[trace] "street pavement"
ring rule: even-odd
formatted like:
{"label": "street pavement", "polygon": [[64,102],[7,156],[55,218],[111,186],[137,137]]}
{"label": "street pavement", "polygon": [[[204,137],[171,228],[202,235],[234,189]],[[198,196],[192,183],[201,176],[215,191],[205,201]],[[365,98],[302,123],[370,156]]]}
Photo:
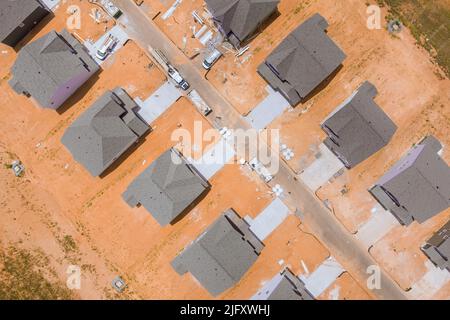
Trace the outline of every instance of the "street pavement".
{"label": "street pavement", "polygon": [[[284,161],[280,159],[280,169],[271,182],[270,187],[278,184],[282,186],[285,194],[283,200],[291,209],[297,212],[302,222],[328,249],[332,254],[361,285],[365,284],[369,276],[366,271],[369,267],[377,264],[368,251],[355,237],[348,232],[330,210],[300,181],[296,175]],[[119,20],[130,37],[151,56],[149,48],[162,50],[168,59],[214,111],[206,119],[216,128],[242,129],[246,130],[251,128],[249,124],[216,89],[204,76],[196,63],[185,56],[176,46],[138,6],[131,0],[113,0],[124,13]],[[380,299],[406,299],[404,292],[385,272],[381,270],[380,281],[380,289],[372,290],[373,296]]]}

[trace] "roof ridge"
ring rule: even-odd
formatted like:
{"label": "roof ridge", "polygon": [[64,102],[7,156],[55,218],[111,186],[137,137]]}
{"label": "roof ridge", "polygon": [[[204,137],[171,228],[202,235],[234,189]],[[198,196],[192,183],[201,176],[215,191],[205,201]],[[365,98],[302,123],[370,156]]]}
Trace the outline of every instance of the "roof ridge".
{"label": "roof ridge", "polygon": [[[448,202],[447,198],[443,195],[442,194],[440,188],[438,188],[435,186],[423,175],[421,170],[414,165],[413,167],[419,174],[439,195],[444,201],[444,202]],[[414,164],[418,161],[416,160],[422,155],[420,154],[416,159],[414,162]]]}
{"label": "roof ridge", "polygon": [[[222,265],[211,253],[205,246],[204,247],[200,241],[196,243],[200,244],[199,245],[208,255],[210,257],[218,264],[225,273],[232,281],[236,281],[240,279],[235,279]],[[223,217],[222,215],[221,218]],[[206,234],[207,230],[205,233]]]}
{"label": "roof ridge", "polygon": [[[28,47],[34,43],[28,43],[22,50],[23,52],[28,54],[29,58],[30,56],[36,66],[38,66],[40,70],[44,72],[48,77],[50,79],[51,79],[54,84],[57,85],[57,81],[54,78],[52,74],[51,74],[46,70],[45,70],[34,56],[34,55],[30,53],[29,48],[31,47]],[[49,34],[45,35],[47,36],[52,32],[57,32],[53,30]],[[42,39],[39,39],[35,41],[38,41]]]}

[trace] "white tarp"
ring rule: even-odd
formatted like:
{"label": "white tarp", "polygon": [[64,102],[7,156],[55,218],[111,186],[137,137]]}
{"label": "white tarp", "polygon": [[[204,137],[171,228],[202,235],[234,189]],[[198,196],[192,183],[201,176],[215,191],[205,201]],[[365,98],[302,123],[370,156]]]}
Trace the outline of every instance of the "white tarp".
{"label": "white tarp", "polygon": [[308,276],[301,275],[299,278],[305,283],[305,288],[316,298],[321,295],[324,291],[334,283],[338,277],[342,275],[345,271],[341,265],[332,257],[327,258],[313,273]]}
{"label": "white tarp", "polygon": [[280,115],[291,106],[289,103],[279,92],[273,90],[271,86],[267,86],[266,89],[268,93],[268,96],[249,113],[245,118],[250,125],[255,129],[260,130],[264,129]]}
{"label": "white tarp", "polygon": [[272,203],[263,210],[256,218],[251,220],[250,225],[250,230],[257,236],[259,240],[263,241],[286,219],[290,212],[288,207],[277,197]]}
{"label": "white tarp", "polygon": [[356,238],[360,240],[368,249],[381,239],[391,230],[395,227],[400,225],[397,219],[389,212],[385,210],[380,204],[376,204],[376,205],[372,210],[372,217],[357,231]]}
{"label": "white tarp", "polygon": [[162,114],[173,104],[178,100],[181,95],[180,91],[169,81],[167,81],[148,98],[144,101],[138,98],[134,99],[140,108],[138,113],[149,125],[153,122]]}
{"label": "white tarp", "polygon": [[314,192],[326,183],[337,173],[342,169],[345,168],[344,164],[323,144],[320,144],[319,149],[320,157],[317,159],[307,168],[300,175],[301,180]]}

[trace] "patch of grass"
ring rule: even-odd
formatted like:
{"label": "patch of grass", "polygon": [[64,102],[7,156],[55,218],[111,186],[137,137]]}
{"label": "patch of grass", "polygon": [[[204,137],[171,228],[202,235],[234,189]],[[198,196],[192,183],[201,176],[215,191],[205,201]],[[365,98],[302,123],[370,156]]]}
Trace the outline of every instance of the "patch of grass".
{"label": "patch of grass", "polygon": [[96,272],[96,268],[95,265],[89,264],[84,264],[81,266],[81,270],[83,271],[87,271],[94,274]]}
{"label": "patch of grass", "polygon": [[52,300],[69,299],[73,298],[71,291],[62,284],[56,277],[54,270],[50,269],[48,260],[40,252],[31,252],[14,247],[9,247],[7,250],[0,252],[0,300]]}
{"label": "patch of grass", "polygon": [[303,5],[301,4],[297,6],[294,10],[294,15],[296,15],[302,11],[303,7]]}
{"label": "patch of grass", "polygon": [[390,7],[390,18],[397,17],[401,20],[403,24],[409,28],[419,44],[429,51],[435,60],[441,67],[449,78],[450,74],[450,8],[446,5],[438,0],[382,0]]}
{"label": "patch of grass", "polygon": [[76,243],[72,236],[70,235],[65,235],[61,241],[61,244],[66,254],[68,253],[72,253],[76,251],[77,251],[78,248]]}

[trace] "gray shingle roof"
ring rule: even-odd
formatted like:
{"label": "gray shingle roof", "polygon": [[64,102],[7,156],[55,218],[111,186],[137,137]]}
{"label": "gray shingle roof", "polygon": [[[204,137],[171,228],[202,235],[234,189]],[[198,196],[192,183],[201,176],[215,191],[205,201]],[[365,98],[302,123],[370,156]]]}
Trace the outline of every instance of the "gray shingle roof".
{"label": "gray shingle roof", "polygon": [[412,148],[412,150],[396,164],[369,190],[371,193],[385,209],[389,211],[404,225],[408,225],[415,221],[422,223],[450,207],[450,168],[440,156],[439,151],[443,148],[438,140],[431,135]]}
{"label": "gray shingle roof", "polygon": [[422,248],[423,251],[435,265],[442,269],[446,269],[450,272],[450,220],[437,232],[432,236]]}
{"label": "gray shingle roof", "polygon": [[322,124],[322,129],[328,134],[328,138],[323,142],[327,147],[340,158],[347,168],[352,168],[372,155],[388,144],[395,132],[397,128],[393,122],[373,100],[377,94],[377,90],[370,82],[365,82],[353,95],[324,120]]}
{"label": "gray shingle roof", "polygon": [[326,33],[328,25],[327,21],[320,15],[316,14],[301,25],[288,36],[281,43],[258,68],[258,72],[274,89],[278,91],[294,106],[304,99],[336,70],[342,63],[346,57],[342,50],[330,39]]}
{"label": "gray shingle roof", "polygon": [[137,116],[133,109],[137,108],[136,104],[122,88],[116,88],[113,92],[107,91],[67,129],[61,141],[72,154],[75,160],[82,164],[93,176],[99,176],[118,158],[144,134],[149,130],[149,126]]}
{"label": "gray shingle roof", "polygon": [[258,27],[271,15],[277,10],[277,6],[280,0],[205,0],[206,3],[209,10],[214,16],[214,20],[218,23],[221,30],[230,40],[235,46],[237,46],[255,32]]}
{"label": "gray shingle roof", "polygon": [[1,42],[13,47],[31,31],[33,27],[43,19],[49,12],[46,7],[36,0],[2,0],[0,3],[0,42]]}
{"label": "gray shingle roof", "polygon": [[132,182],[122,196],[125,201],[132,207],[136,206],[140,204],[157,220],[160,225],[164,226],[172,222],[179,216],[198,198],[211,186],[196,170],[179,152],[172,148],[164,153],[156,160],[138,177]]}
{"label": "gray shingle roof", "polygon": [[77,41],[67,30],[63,30],[59,35],[56,31],[52,31],[39,39],[24,46],[19,53],[16,61],[12,69],[13,79],[10,80],[11,87],[19,94],[25,93],[31,95],[42,107],[56,109],[60,106],[82,85],[99,69],[98,65],[89,55],[85,50],[84,46]]}
{"label": "gray shingle roof", "polygon": [[230,288],[238,282],[258,258],[264,246],[249,229],[249,225],[242,219],[237,214],[234,210],[230,209],[225,212],[200,236],[175,258],[172,262],[173,268],[181,275],[190,272],[208,291],[211,295],[215,296]]}
{"label": "gray shingle roof", "polygon": [[252,297],[253,300],[314,300],[314,298],[307,290],[304,283],[297,277],[287,268],[280,273],[275,276],[270,282],[266,284],[262,290]]}

